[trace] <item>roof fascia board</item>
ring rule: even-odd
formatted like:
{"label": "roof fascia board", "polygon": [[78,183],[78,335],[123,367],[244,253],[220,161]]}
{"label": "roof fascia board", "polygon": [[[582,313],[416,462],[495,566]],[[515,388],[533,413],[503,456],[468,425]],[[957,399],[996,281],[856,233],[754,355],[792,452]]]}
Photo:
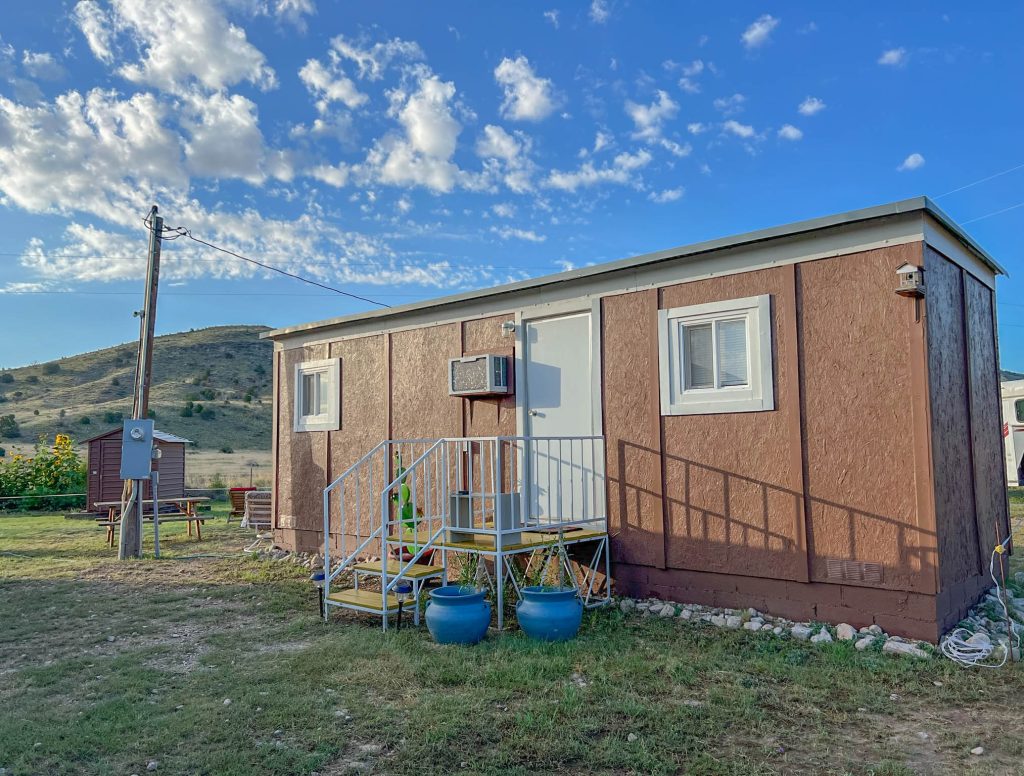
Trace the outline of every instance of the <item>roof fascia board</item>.
{"label": "roof fascia board", "polygon": [[903,244],[924,241],[923,220],[919,211],[859,224],[846,224],[807,235],[795,235],[691,255],[675,256],[661,261],[629,266],[567,281],[505,291],[497,295],[479,295],[441,305],[416,307],[383,319],[376,317],[357,317],[341,323],[323,325],[279,335],[277,343],[287,349],[448,323],[502,315],[512,316],[525,307],[540,309],[547,305],[557,309],[571,300],[583,305],[590,299],[732,275]]}

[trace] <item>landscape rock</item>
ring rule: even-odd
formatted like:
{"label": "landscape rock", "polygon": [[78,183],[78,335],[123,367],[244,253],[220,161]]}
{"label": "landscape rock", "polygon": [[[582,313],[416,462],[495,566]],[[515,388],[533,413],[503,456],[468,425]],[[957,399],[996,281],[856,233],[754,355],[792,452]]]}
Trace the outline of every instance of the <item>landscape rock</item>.
{"label": "landscape rock", "polygon": [[973,646],[991,646],[991,640],[988,634],[980,632],[974,634],[966,640],[966,643]]}
{"label": "landscape rock", "polygon": [[624,613],[629,613],[637,608],[636,602],[629,598],[625,598],[620,601],[620,610]]}
{"label": "landscape rock", "polygon": [[829,643],[833,641],[833,638],[824,625],[819,632],[810,638],[811,643]]}
{"label": "landscape rock", "polygon": [[725,623],[725,627],[729,629],[738,629],[742,626],[742,621],[741,617],[734,615],[726,617]]}
{"label": "landscape rock", "polygon": [[726,624],[726,618],[721,615],[713,615],[710,619],[710,623],[718,627],[724,627]]}
{"label": "landscape rock", "polygon": [[664,604],[659,612],[659,616],[664,618],[673,617],[675,616],[675,607],[670,604]]}
{"label": "landscape rock", "polygon": [[870,647],[874,642],[876,637],[872,635],[867,635],[855,641],[855,649],[859,651],[863,651]]}
{"label": "landscape rock", "polygon": [[630,743],[636,742],[639,738],[637,734],[633,733],[629,733],[627,737],[627,741]]}
{"label": "landscape rock", "polygon": [[912,644],[895,640],[890,638],[886,641],[882,649],[883,653],[907,656],[923,659],[928,659],[931,655],[920,648]]}
{"label": "landscape rock", "polygon": [[810,638],[812,631],[809,625],[803,624],[797,624],[792,627],[790,631],[791,635],[796,639],[804,642]]}
{"label": "landscape rock", "polygon": [[970,750],[971,755],[979,756],[985,753],[984,747],[979,746]]}
{"label": "landscape rock", "polygon": [[146,770],[150,772],[154,772],[158,769],[159,763],[155,760],[151,760],[147,765]]}
{"label": "landscape rock", "polygon": [[742,624],[743,628],[750,631],[760,631],[762,623],[752,620]]}
{"label": "landscape rock", "polygon": [[857,632],[852,625],[845,623],[841,623],[836,628],[836,636],[839,641],[851,641],[855,639]]}
{"label": "landscape rock", "polygon": [[678,617],[684,620],[689,620],[692,616],[691,610],[683,608],[679,613]]}

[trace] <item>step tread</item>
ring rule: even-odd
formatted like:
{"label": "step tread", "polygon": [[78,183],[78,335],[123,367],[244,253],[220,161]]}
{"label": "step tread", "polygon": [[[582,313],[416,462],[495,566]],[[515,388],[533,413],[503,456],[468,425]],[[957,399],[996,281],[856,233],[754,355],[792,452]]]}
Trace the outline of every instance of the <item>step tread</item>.
{"label": "step tread", "polygon": [[[357,606],[376,611],[381,611],[381,596],[380,592],[362,589],[348,588],[331,593],[326,599],[337,604]],[[388,611],[397,611],[399,602],[394,594],[388,593]]]}
{"label": "step tread", "polygon": [[[422,564],[414,564],[406,570],[402,576],[406,578],[417,579],[443,575],[444,571],[443,566],[433,566]],[[353,570],[367,573],[380,574],[382,569],[382,563],[378,561],[357,563],[353,566]],[[388,561],[387,569],[389,576],[396,576],[404,564],[392,559]]]}

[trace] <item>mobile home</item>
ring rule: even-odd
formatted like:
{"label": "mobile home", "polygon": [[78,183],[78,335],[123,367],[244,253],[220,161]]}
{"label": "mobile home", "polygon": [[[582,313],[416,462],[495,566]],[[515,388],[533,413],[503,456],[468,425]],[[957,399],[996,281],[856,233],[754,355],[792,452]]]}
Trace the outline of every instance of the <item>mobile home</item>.
{"label": "mobile home", "polygon": [[1010,485],[1016,486],[1024,484],[1024,380],[1005,381],[1001,385],[1004,451],[1006,466],[1006,476]]}
{"label": "mobile home", "polygon": [[[280,546],[305,551],[328,550],[334,562],[350,562],[372,537],[385,538],[397,504],[415,520],[432,515],[431,498],[446,521],[460,513],[457,499],[490,498],[493,508],[483,530],[503,541],[493,522],[511,519],[508,529],[542,531],[547,524],[606,539],[611,579],[617,592],[729,607],[753,607],[787,617],[880,626],[890,632],[935,641],[987,588],[988,557],[996,534],[1009,530],[1002,450],[994,288],[1001,266],[927,198],[915,198],[419,303],[282,328],[264,334],[274,341],[274,534]],[[419,442],[396,468],[420,471],[419,493],[397,495],[394,460],[339,496],[337,490],[369,461],[370,452],[402,440]],[[409,542],[414,558],[425,562],[431,545],[451,541],[444,525]],[[430,458],[442,443],[458,451],[458,456]]]}

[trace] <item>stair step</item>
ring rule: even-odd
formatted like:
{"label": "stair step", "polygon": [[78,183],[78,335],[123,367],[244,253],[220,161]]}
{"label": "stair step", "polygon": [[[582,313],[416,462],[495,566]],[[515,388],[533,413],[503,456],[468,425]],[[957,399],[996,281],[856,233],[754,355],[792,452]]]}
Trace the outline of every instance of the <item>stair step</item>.
{"label": "stair step", "polygon": [[[382,601],[380,592],[361,589],[348,588],[331,593],[327,598],[328,601],[339,605],[371,611],[380,613]],[[397,612],[399,602],[394,594],[388,593],[388,612]]]}
{"label": "stair step", "polygon": [[[444,573],[444,567],[421,564],[414,564],[407,569],[402,576],[411,579],[419,579],[440,576]],[[377,561],[356,564],[352,567],[354,571],[369,574],[380,575],[382,570],[382,563]],[[387,565],[387,572],[390,577],[398,575],[404,565],[391,558]]]}

